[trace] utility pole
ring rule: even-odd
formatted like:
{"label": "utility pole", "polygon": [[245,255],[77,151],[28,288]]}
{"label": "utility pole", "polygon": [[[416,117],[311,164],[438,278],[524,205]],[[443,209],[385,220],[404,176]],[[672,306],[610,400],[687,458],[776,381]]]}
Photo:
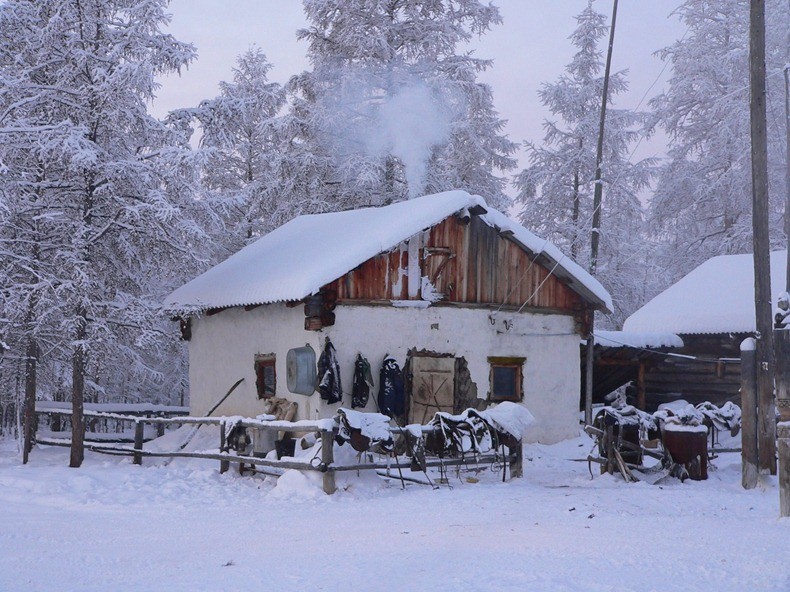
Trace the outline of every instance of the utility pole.
{"label": "utility pole", "polygon": [[776,475],[776,431],[773,374],[773,335],[772,302],[770,276],[770,259],[768,205],[768,177],[766,99],[765,36],[765,0],[750,0],[750,112],[751,132],[753,229],[755,302],[757,336],[758,442],[759,466],[761,471]]}
{"label": "utility pole", "polygon": [[[790,516],[790,328],[784,327],[775,334],[776,345],[777,375],[777,404],[780,414],[780,422],[777,428],[777,443],[779,464],[780,516],[785,517]],[[785,93],[786,168],[785,234],[786,238],[790,238],[790,28],[787,33],[787,62],[784,69]],[[790,251],[790,245],[787,245],[786,281],[784,302],[786,307],[790,306]],[[790,15],[790,1],[788,1],[788,12]]]}
{"label": "utility pole", "polygon": [[[781,313],[777,315],[774,338],[776,369],[777,405],[781,422],[790,422],[790,326],[787,321],[790,316],[790,264],[790,248],[787,249],[785,295],[778,303]],[[786,192],[784,219],[785,238],[790,238],[790,31],[788,31],[788,63],[784,69],[785,91],[785,110],[786,118],[785,122],[786,138],[786,172],[785,176]],[[790,11],[790,1],[788,7]]]}
{"label": "utility pole", "polygon": [[[600,234],[602,195],[602,166],[606,110],[608,99],[608,91],[614,40],[618,0],[614,0],[603,85],[596,158],[596,166],[591,237],[591,253],[589,267],[590,275],[595,276],[597,268]],[[585,423],[589,425],[592,421],[592,401],[593,379],[594,349],[594,312],[591,312],[590,317],[587,345],[585,387]]]}

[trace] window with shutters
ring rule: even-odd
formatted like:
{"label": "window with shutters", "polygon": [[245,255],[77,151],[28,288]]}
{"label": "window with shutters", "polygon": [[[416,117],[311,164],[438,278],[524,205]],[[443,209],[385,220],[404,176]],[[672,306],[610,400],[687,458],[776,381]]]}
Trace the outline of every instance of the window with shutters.
{"label": "window with shutters", "polygon": [[507,401],[513,401],[517,402],[523,400],[523,381],[522,370],[526,358],[520,357],[489,357],[488,361],[490,365],[490,393],[489,398],[492,402]]}
{"label": "window with shutters", "polygon": [[274,397],[276,393],[276,373],[275,364],[276,358],[274,353],[263,355],[256,355],[254,367],[256,376],[256,384],[258,399],[264,399]]}

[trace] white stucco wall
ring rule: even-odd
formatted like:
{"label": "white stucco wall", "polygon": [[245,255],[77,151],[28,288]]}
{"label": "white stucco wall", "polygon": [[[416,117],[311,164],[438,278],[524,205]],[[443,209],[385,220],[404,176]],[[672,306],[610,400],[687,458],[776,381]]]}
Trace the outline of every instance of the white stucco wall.
{"label": "white stucco wall", "polygon": [[[283,304],[272,304],[250,310],[230,309],[213,316],[193,319],[192,338],[189,343],[190,365],[190,400],[193,415],[203,415],[241,376],[246,379],[214,414],[255,416],[263,411],[263,402],[257,399],[254,368],[254,354],[276,353],[277,395],[298,402],[298,420],[331,416],[338,405],[326,405],[316,393],[309,397],[287,392],[285,363],[287,350],[309,343],[320,357],[325,336],[330,337],[337,351],[344,392],[350,393],[356,353],[362,353],[371,363],[375,385],[368,410],[375,410],[373,399],[378,389],[378,370],[386,354],[394,356],[402,368],[410,348],[424,349],[465,358],[480,398],[486,397],[489,389],[488,356],[518,356],[527,358],[524,367],[524,403],[537,419],[528,440],[550,443],[577,435],[580,374],[578,334],[574,333],[574,320],[569,316],[522,314],[475,309],[440,307],[421,309],[380,306],[337,306],[336,324],[319,332],[305,331],[303,307],[288,308]],[[350,406],[350,394],[344,398],[343,405]]]}

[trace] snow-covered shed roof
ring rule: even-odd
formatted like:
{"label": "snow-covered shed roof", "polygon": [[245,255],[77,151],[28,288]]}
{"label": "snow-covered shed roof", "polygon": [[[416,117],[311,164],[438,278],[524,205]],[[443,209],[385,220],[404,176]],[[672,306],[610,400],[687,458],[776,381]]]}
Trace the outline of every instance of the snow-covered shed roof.
{"label": "snow-covered shed roof", "polygon": [[[745,333],[755,331],[753,255],[749,254],[719,256],[709,259],[635,312],[625,321],[623,330],[635,332],[669,332],[680,334]],[[786,262],[786,251],[771,252],[771,272],[772,296],[776,297],[785,290]]]}
{"label": "snow-covered shed roof", "polygon": [[534,255],[543,254],[555,276],[567,281],[570,287],[589,301],[609,312],[612,308],[611,297],[602,285],[551,243],[536,236],[519,224],[487,206],[483,198],[460,191],[450,191],[421,197],[387,206],[297,217],[251,244],[170,294],[163,303],[166,309],[175,311],[243,306],[298,300],[317,292],[324,286],[380,253],[389,251],[412,236],[439,223],[450,215],[477,206],[486,210],[480,217],[489,225],[509,233],[512,240]]}

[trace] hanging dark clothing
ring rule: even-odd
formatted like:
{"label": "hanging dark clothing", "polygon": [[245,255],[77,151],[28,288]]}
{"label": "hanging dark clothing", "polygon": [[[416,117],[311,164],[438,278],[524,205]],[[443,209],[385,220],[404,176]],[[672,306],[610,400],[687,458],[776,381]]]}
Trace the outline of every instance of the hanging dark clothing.
{"label": "hanging dark clothing", "polygon": [[405,415],[405,391],[404,382],[401,370],[394,358],[388,357],[384,360],[380,373],[380,377],[378,398],[378,402],[380,413],[385,414],[391,417],[397,417]]}
{"label": "hanging dark clothing", "polygon": [[352,396],[352,409],[363,408],[367,405],[371,388],[373,387],[373,383],[370,365],[366,358],[358,354],[355,364],[355,369],[353,377]]}
{"label": "hanging dark clothing", "polygon": [[342,390],[339,365],[337,359],[336,352],[334,347],[327,337],[325,347],[318,361],[318,377],[319,381],[318,388],[321,398],[331,405],[342,400]]}

